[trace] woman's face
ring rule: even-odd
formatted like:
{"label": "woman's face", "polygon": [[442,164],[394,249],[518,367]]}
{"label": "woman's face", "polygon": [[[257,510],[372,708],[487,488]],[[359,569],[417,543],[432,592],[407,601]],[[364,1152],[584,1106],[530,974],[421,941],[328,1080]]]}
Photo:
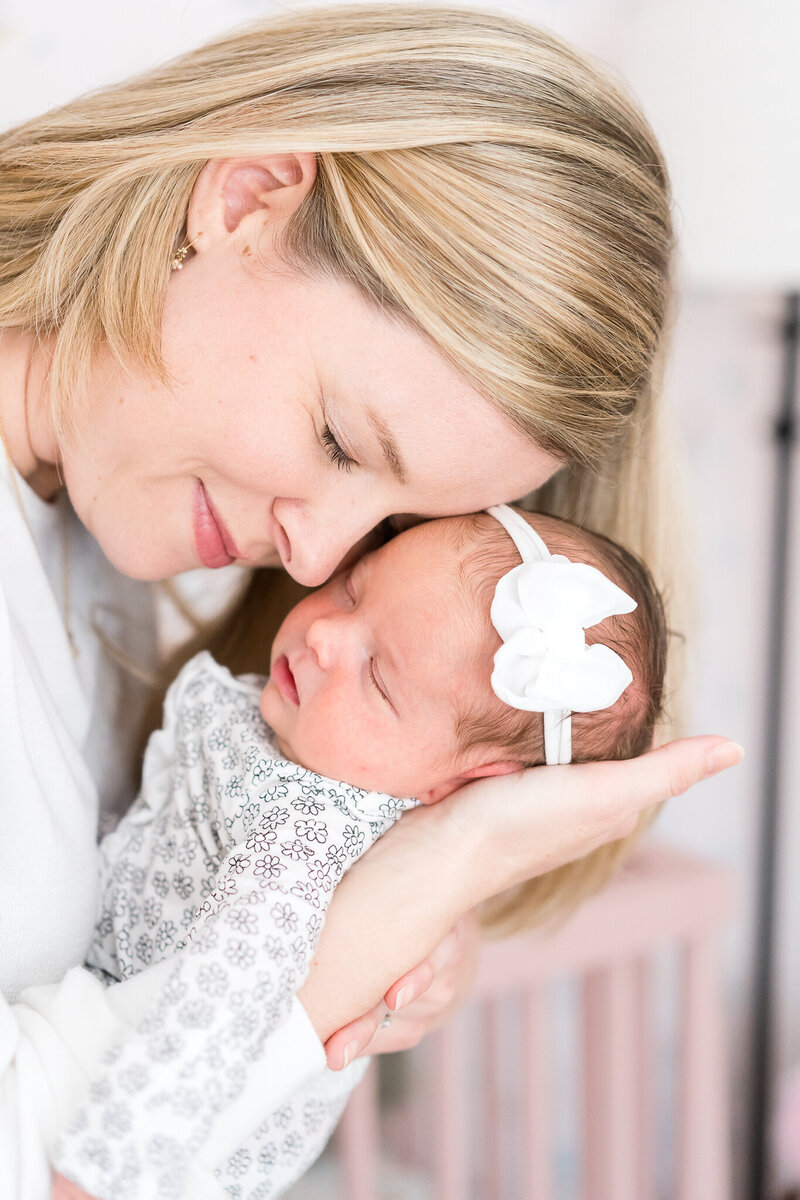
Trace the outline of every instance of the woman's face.
{"label": "woman's face", "polygon": [[162,348],[171,383],[164,384],[144,372],[123,374],[110,360],[96,363],[86,421],[63,455],[62,469],[75,509],[109,558],[124,573],[142,579],[160,579],[202,565],[282,563],[295,579],[309,586],[324,582],[353,545],[389,514],[454,515],[517,498],[545,481],[560,464],[520,434],[421,336],[370,306],[351,286],[326,278],[310,278],[276,258],[260,239],[257,256],[243,220],[233,235],[214,239],[169,280]]}

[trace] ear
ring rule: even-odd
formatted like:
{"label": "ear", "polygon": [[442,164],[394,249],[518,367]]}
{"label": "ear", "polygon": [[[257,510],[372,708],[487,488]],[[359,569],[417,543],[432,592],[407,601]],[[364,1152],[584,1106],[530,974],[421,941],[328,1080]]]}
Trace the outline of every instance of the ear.
{"label": "ear", "polygon": [[232,159],[210,160],[202,169],[193,189],[187,216],[187,234],[189,242],[197,239],[193,248],[200,253],[253,222],[249,220],[253,213],[260,226],[289,218],[310,191],[316,177],[316,159],[313,153],[284,153],[263,156],[257,159]]}
{"label": "ear", "polygon": [[460,787],[473,780],[513,773],[522,770],[522,764],[518,761],[503,760],[481,764],[462,772],[458,775],[418,795],[420,802],[425,805],[435,804]]}

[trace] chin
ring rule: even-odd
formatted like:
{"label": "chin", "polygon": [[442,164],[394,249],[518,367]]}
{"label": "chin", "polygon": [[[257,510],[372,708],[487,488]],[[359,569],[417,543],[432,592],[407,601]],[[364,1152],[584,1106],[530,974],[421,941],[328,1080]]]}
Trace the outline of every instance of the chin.
{"label": "chin", "polygon": [[133,580],[144,582],[157,582],[169,579],[189,568],[183,567],[175,567],[166,564],[162,565],[152,556],[134,555],[125,552],[124,548],[117,553],[117,548],[108,551],[105,546],[101,546],[104,554],[113,567],[122,574]]}
{"label": "chin", "polygon": [[296,755],[290,743],[291,723],[286,721],[282,698],[277,694],[277,689],[268,682],[261,694],[259,702],[259,709],[262,718],[275,736],[276,742],[283,757],[304,766]]}
{"label": "chin", "polygon": [[143,541],[133,537],[128,538],[117,536],[104,537],[101,531],[90,529],[105,557],[117,571],[134,580],[146,582],[156,582],[171,578],[181,573],[197,567],[197,562],[182,563],[176,560],[176,556],[170,553],[167,547],[160,547],[152,541]]}
{"label": "chin", "polygon": [[275,726],[280,723],[275,721],[275,716],[278,705],[272,704],[272,697],[270,689],[270,684],[268,683],[261,693],[259,701],[259,707],[262,718],[279,737],[280,735],[280,729]]}

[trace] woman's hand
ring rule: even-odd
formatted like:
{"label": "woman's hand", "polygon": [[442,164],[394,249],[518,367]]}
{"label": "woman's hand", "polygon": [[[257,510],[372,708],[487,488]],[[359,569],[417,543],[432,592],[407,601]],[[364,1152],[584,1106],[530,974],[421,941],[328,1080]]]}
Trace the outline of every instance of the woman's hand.
{"label": "woman's hand", "polygon": [[[335,1071],[342,1068],[359,1055],[373,1055],[409,1049],[418,1044],[426,1034],[441,1026],[460,1005],[470,990],[475,974],[480,943],[480,929],[476,915],[471,911],[463,917],[426,960],[395,982],[373,1010],[336,1032],[325,1045],[328,1066]],[[392,1014],[388,1026],[383,1024],[386,1014]]]}
{"label": "woman's hand", "polygon": [[67,1179],[54,1171],[52,1179],[52,1187],[50,1200],[94,1200],[96,1199],[84,1191],[76,1184]]}
{"label": "woman's hand", "polygon": [[740,762],[744,752],[740,745],[714,736],[683,739],[662,746],[634,759],[539,768],[515,775],[476,781],[441,802],[450,805],[450,829],[463,845],[478,839],[473,850],[475,903],[588,854],[607,843],[632,834],[641,812],[688,790],[694,784]]}
{"label": "woman's hand", "polygon": [[[523,881],[567,863],[632,832],[640,812],[686,790],[695,783],[739,762],[742,748],[720,737],[699,737],[673,742],[633,760],[540,768],[517,775],[476,781],[431,807],[409,811],[346,875],[334,895],[309,976],[298,995],[323,1043],[364,1014],[372,1015],[361,1031],[368,1034],[393,983],[426,959],[466,912],[479,903]],[[343,1054],[338,1038],[331,1050]]]}

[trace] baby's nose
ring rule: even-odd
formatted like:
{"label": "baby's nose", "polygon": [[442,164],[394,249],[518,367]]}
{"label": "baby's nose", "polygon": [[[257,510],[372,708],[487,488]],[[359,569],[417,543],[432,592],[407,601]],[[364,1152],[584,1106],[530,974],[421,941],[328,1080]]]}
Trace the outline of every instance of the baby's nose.
{"label": "baby's nose", "polygon": [[306,636],[307,644],[314,654],[320,668],[326,671],[332,669],[338,662],[342,653],[343,631],[341,627],[341,621],[334,617],[319,617],[309,626]]}

